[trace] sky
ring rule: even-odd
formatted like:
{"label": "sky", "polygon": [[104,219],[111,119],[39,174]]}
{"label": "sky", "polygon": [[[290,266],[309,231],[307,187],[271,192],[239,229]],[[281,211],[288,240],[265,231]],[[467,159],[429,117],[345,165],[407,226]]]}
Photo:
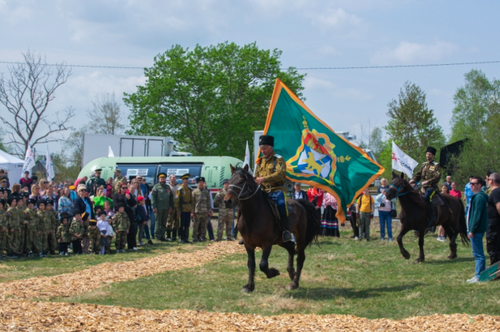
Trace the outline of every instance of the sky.
{"label": "sky", "polygon": [[[65,63],[69,65],[151,67],[155,57],[177,44],[192,49],[195,45],[208,46],[228,41],[241,45],[255,42],[260,49],[278,49],[282,51],[281,60],[283,67],[311,68],[441,64],[500,60],[499,21],[500,1],[390,0],[311,1],[297,0],[217,0],[150,1],[146,0],[114,1],[109,0],[13,1],[0,0],[0,62],[23,62],[23,53],[33,51],[45,57],[48,63]],[[307,75],[303,85],[306,105],[319,117],[337,131],[348,131],[359,139],[372,127],[387,125],[387,104],[397,97],[404,82],[409,81],[421,87],[427,96],[428,107],[432,109],[445,134],[450,135],[454,93],[464,82],[464,74],[473,69],[481,69],[490,80],[500,77],[500,63],[468,65],[408,68],[316,70],[299,70]],[[132,93],[146,81],[142,69],[73,67],[68,82],[58,89],[50,107],[52,114],[72,106],[78,114],[69,123],[76,129],[89,122],[87,112],[98,94],[114,93],[120,102],[124,93]],[[63,143],[50,143],[51,152],[57,152],[64,148]],[[8,79],[8,64],[0,63],[0,73]],[[128,115],[127,107],[121,102],[122,110]],[[57,136],[64,139],[68,133]],[[41,126],[40,135],[46,129]]]}

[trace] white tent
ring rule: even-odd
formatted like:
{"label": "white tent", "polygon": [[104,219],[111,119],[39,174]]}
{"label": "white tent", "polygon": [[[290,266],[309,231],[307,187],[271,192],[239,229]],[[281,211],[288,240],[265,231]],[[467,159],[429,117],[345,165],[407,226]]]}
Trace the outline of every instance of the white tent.
{"label": "white tent", "polygon": [[8,173],[9,180],[11,187],[14,183],[18,183],[22,176],[22,172],[24,161],[5,152],[0,149],[0,168],[6,170]]}

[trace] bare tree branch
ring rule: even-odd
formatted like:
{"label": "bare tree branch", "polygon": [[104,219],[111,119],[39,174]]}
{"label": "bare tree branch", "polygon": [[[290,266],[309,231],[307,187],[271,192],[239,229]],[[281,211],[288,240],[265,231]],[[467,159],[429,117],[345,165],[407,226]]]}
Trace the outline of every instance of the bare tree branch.
{"label": "bare tree branch", "polygon": [[[8,128],[7,132],[10,138],[9,142],[4,144],[13,144],[18,155],[23,156],[29,145],[34,146],[41,143],[60,141],[52,135],[72,128],[66,124],[75,114],[74,108],[69,107],[63,111],[63,116],[59,117],[58,111],[53,115],[49,110],[49,104],[55,97],[56,90],[62,85],[66,83],[72,70],[63,64],[52,67],[48,66],[45,59],[33,52],[28,51],[24,56],[24,63],[8,67],[10,77],[7,81],[2,77],[0,81],[0,105],[3,105],[7,112],[0,112],[0,119]],[[47,129],[43,134],[39,134],[41,122],[46,125]]]}

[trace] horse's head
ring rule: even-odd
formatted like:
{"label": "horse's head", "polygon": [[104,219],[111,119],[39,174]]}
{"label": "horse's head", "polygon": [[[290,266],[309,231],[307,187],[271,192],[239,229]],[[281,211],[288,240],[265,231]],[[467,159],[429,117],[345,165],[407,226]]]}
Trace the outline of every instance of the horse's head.
{"label": "horse's head", "polygon": [[230,165],[232,175],[229,181],[229,185],[228,190],[224,198],[224,202],[226,206],[226,208],[230,208],[234,206],[238,200],[243,200],[253,195],[254,191],[253,189],[257,190],[258,187],[254,180],[252,176],[248,171],[248,165],[245,165],[243,168],[237,167],[236,168]]}
{"label": "horse's head", "polygon": [[392,179],[389,185],[389,188],[386,190],[385,195],[388,200],[391,200],[396,197],[403,192],[408,191],[404,189],[407,185],[410,185],[404,179],[404,173],[401,174],[401,176],[397,175],[393,170],[392,175]]}

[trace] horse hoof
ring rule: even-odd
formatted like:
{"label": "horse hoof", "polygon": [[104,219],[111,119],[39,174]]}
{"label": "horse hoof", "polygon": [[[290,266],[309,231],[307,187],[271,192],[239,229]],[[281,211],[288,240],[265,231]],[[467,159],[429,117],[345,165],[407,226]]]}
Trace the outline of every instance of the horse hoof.
{"label": "horse hoof", "polygon": [[286,288],[288,290],[294,290],[298,288],[298,286],[293,282],[289,284]]}
{"label": "horse hoof", "polygon": [[456,259],[457,257],[457,255],[450,255],[446,258],[451,259]]}
{"label": "horse hoof", "polygon": [[249,289],[251,288],[243,287],[241,291],[243,293],[250,293],[253,291]]}
{"label": "horse hoof", "polygon": [[269,279],[280,275],[280,274],[279,270],[278,270],[274,268],[270,268],[267,275],[267,279],[268,277]]}
{"label": "horse hoof", "polygon": [[423,263],[425,260],[426,259],[420,258],[419,258],[415,260],[415,263]]}
{"label": "horse hoof", "polygon": [[408,259],[406,260],[410,259],[410,254],[407,252],[403,253],[402,252],[402,256],[406,259]]}

